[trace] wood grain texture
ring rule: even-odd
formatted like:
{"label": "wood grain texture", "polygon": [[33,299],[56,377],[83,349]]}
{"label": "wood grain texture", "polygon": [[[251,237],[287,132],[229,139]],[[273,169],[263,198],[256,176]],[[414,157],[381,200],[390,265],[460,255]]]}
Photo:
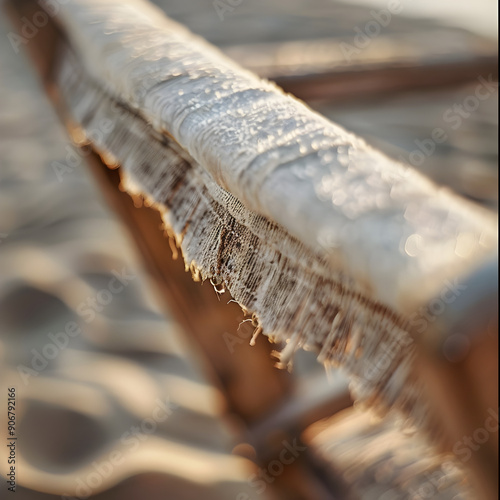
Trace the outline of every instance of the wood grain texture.
{"label": "wood grain texture", "polygon": [[[239,68],[236,64],[143,1],[106,1],[71,2],[62,8],[57,20],[69,37],[72,50],[62,54],[56,81],[75,119],[104,160],[120,164],[124,183],[131,194],[143,196],[161,212],[182,250],[186,265],[198,279],[212,279],[226,287],[243,307],[256,313],[262,331],[275,339],[289,342],[281,358],[285,365],[297,347],[316,349],[322,362],[338,364],[352,376],[357,396],[385,411],[393,406],[411,415],[414,422],[423,423],[428,418],[424,403],[419,402],[420,387],[410,376],[414,356],[412,315],[428,300],[441,292],[448,282],[480,265],[494,250],[497,241],[494,217],[437,186],[406,166],[394,162],[272,85]],[[114,125],[108,131],[100,129],[106,119]]]}

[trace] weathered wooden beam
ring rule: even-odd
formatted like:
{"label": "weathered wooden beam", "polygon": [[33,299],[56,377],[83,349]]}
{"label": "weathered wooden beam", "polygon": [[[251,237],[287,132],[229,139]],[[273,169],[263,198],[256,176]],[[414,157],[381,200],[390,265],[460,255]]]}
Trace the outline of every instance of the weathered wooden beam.
{"label": "weathered wooden beam", "polygon": [[245,309],[255,312],[259,327],[274,339],[289,342],[281,360],[286,364],[297,347],[317,349],[321,362],[338,364],[353,377],[355,392],[362,401],[375,403],[380,410],[396,408],[410,415],[414,423],[428,424],[429,413],[420,382],[414,375],[415,337],[422,333],[420,310],[429,300],[441,294],[449,283],[479,268],[495,253],[497,233],[493,215],[438,187],[408,167],[391,160],[273,86],[248,73],[144,1],[73,1],[62,7],[56,19],[69,40],[69,50],[62,51],[53,77],[74,120],[106,162],[120,165],[123,182],[128,191],[158,208],[180,246],[186,263],[196,277],[210,279],[227,289]]}

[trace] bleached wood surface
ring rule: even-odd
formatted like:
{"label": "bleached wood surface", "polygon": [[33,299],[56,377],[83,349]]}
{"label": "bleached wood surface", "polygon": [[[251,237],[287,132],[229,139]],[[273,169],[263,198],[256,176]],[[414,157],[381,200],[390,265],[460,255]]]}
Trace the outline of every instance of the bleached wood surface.
{"label": "bleached wood surface", "polygon": [[112,154],[121,165],[128,190],[145,196],[165,211],[165,220],[182,248],[186,263],[196,274],[222,283],[241,305],[257,314],[264,333],[289,341],[288,352],[302,345],[319,350],[321,361],[339,363],[355,378],[357,394],[365,400],[379,399],[384,407],[396,406],[412,413],[415,420],[425,420],[425,407],[416,408],[419,384],[408,384],[413,350],[411,335],[419,324],[419,307],[449,288],[451,282],[474,269],[495,252],[497,238],[494,217],[435,185],[410,168],[394,162],[275,87],[245,71],[142,0],[72,1],[62,7],[58,19],[69,36],[75,56],[63,56],[58,79],[74,119],[93,137],[103,119],[112,119],[114,129],[102,132],[93,144],[103,153]]}

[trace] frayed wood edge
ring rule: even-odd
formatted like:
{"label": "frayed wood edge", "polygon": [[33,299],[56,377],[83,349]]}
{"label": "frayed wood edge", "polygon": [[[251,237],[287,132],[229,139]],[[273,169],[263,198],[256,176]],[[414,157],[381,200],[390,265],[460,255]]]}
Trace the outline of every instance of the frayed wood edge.
{"label": "frayed wood edge", "polygon": [[[278,354],[280,367],[290,367],[293,354],[300,348],[317,351],[319,363],[340,368],[351,377],[353,391],[358,404],[369,406],[382,416],[392,410],[407,417],[407,425],[429,428],[427,405],[422,402],[419,382],[413,378],[414,348],[406,321],[386,307],[361,293],[353,282],[340,271],[335,271],[318,255],[290,235],[278,224],[248,210],[233,196],[215,183],[208,173],[174,142],[168,132],[154,130],[138,113],[110,95],[95,81],[89,79],[70,52],[62,55],[58,75],[59,85],[67,106],[76,122],[89,136],[103,118],[115,122],[114,130],[91,142],[105,163],[112,159],[111,169],[119,164],[123,187],[133,198],[160,211],[175,257],[179,248],[187,269],[195,281],[210,280],[228,290],[246,315],[252,312],[256,331],[265,333],[272,341],[286,343],[286,347]],[[387,365],[377,370],[377,364],[387,356],[386,348],[395,346],[395,352]],[[376,377],[367,377],[367,370],[375,367]]]}

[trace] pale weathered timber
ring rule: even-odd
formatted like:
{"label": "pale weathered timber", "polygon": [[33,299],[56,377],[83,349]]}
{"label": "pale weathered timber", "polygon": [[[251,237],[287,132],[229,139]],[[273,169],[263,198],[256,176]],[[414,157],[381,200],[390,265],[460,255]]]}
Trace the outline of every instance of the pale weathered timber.
{"label": "pale weathered timber", "polygon": [[281,359],[286,363],[297,347],[317,349],[322,363],[338,363],[353,377],[355,393],[364,401],[377,401],[380,409],[395,407],[405,410],[417,422],[427,419],[426,405],[418,401],[420,387],[408,379],[414,355],[412,335],[420,332],[419,308],[488,258],[497,244],[494,217],[435,185],[411,169],[394,162],[275,87],[245,71],[143,1],[75,1],[61,7],[57,20],[69,37],[71,49],[62,53],[56,79],[75,121],[108,163],[121,165],[125,188],[157,205],[195,275],[227,288],[243,307],[256,313],[264,333],[289,343]]}

